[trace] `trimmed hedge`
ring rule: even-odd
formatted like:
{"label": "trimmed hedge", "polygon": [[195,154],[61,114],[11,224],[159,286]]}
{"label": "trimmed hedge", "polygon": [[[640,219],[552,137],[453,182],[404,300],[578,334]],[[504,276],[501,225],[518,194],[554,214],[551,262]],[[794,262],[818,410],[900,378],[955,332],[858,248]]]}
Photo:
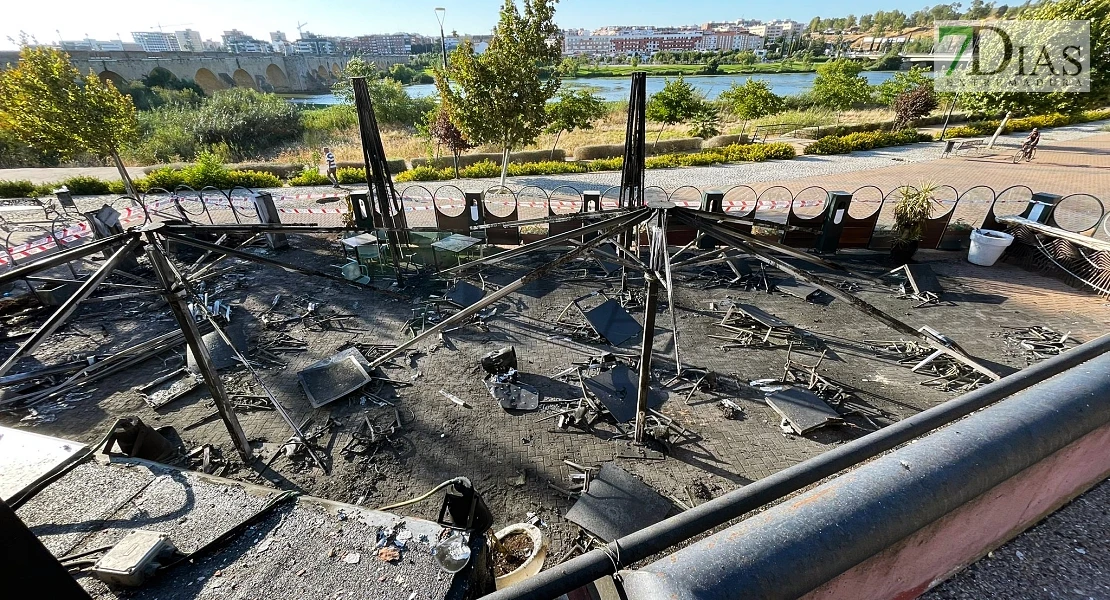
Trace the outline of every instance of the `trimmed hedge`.
{"label": "trimmed hedge", "polygon": [[[1037,128],[1050,128],[1110,119],[1110,109],[1087,110],[1073,115],[1066,115],[1057,113],[1009,119],[1002,133],[1025,132]],[[988,120],[971,122],[961,126],[948,128],[946,134],[948,138],[965,137],[974,137],[992,135],[997,129],[1002,120]]]}
{"label": "trimmed hedge", "polygon": [[[510,163],[529,163],[551,161],[564,161],[566,157],[566,151],[562,149],[556,149],[553,154],[548,150],[514,152],[510,153]],[[484,162],[490,162],[499,167],[503,157],[502,153],[473,153],[459,155],[459,165],[460,169]],[[451,168],[453,173],[454,162],[452,157],[448,155],[437,159],[417,158],[410,159],[413,168],[420,167],[431,167],[437,169]],[[392,171],[393,166],[391,161],[390,166]],[[402,170],[394,172],[399,174]]]}
{"label": "trimmed hedge", "polygon": [[310,186],[327,185],[331,183],[327,176],[320,173],[318,169],[314,167],[310,167],[306,166],[297,176],[289,179],[287,183],[291,186]]}
{"label": "trimmed hedge", "polygon": [[872,132],[862,132],[854,133],[844,136],[832,136],[824,137],[804,147],[804,153],[812,155],[828,155],[843,154],[858,150],[868,150],[876,148],[894,146],[926,141],[932,141],[932,136],[920,133],[913,129],[906,129],[896,133]]}
{"label": "trimmed hedge", "polygon": [[576,161],[584,161],[614,158],[623,156],[624,148],[624,144],[602,144],[600,145],[592,145],[580,146],[575,149],[573,156]]}
{"label": "trimmed hedge", "polygon": [[[646,168],[651,169],[709,165],[745,161],[757,162],[774,159],[790,159],[797,156],[792,146],[785,143],[764,144],[736,144],[695,153],[669,154],[647,157],[645,163]],[[509,163],[509,175],[516,176],[541,175],[608,171],[619,170],[624,162],[622,157],[573,162],[559,161],[549,161],[533,163]],[[419,166],[397,176],[396,183],[453,179],[453,168],[437,169],[425,166]],[[500,168],[492,162],[482,161],[460,170],[460,176],[466,178],[500,177]]]}
{"label": "trimmed hedge", "polygon": [[31,182],[27,180],[0,180],[0,198],[20,198],[29,197],[35,192],[35,185]]}

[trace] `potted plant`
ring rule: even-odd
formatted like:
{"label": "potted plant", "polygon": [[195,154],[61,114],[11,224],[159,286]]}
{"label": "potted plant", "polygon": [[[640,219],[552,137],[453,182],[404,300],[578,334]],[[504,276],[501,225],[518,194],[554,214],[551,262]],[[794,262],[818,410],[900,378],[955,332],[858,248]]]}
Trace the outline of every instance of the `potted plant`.
{"label": "potted plant", "polygon": [[907,264],[912,258],[925,234],[927,222],[932,215],[936,201],[932,195],[938,187],[934,184],[925,184],[917,188],[906,186],[899,190],[901,196],[895,205],[894,212],[893,242],[891,248],[891,257],[897,265]]}
{"label": "potted plant", "polygon": [[968,223],[962,219],[957,219],[954,223],[950,223],[945,230],[938,245],[938,249],[956,251],[966,249],[970,246],[970,237],[973,227]]}

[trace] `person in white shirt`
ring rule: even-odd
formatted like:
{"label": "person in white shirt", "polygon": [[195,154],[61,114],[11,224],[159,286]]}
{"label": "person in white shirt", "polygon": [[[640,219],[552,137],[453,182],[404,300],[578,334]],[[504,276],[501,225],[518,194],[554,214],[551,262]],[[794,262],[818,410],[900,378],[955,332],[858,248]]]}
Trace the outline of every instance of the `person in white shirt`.
{"label": "person in white shirt", "polygon": [[324,158],[326,162],[326,169],[327,177],[332,183],[334,188],[338,188],[340,187],[337,176],[337,166],[335,157],[329,147],[324,147],[323,149]]}

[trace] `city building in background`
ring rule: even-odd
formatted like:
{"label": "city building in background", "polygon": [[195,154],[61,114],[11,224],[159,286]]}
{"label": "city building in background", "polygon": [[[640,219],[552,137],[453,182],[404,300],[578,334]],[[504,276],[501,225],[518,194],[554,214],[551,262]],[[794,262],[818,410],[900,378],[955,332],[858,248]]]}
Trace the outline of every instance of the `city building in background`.
{"label": "city building in background", "polygon": [[175,52],[182,51],[177,35],[173,33],[157,32],[132,32],[132,36],[135,42],[140,45],[143,50],[147,52]]}
{"label": "city building in background", "polygon": [[228,52],[237,53],[266,53],[273,52],[273,48],[270,42],[256,39],[237,29],[228,31],[224,31],[222,36],[223,46]]}
{"label": "city building in background", "polygon": [[181,31],[175,31],[174,33],[181,51],[192,52],[201,52],[205,50],[203,41],[199,32],[190,29],[186,29]]}

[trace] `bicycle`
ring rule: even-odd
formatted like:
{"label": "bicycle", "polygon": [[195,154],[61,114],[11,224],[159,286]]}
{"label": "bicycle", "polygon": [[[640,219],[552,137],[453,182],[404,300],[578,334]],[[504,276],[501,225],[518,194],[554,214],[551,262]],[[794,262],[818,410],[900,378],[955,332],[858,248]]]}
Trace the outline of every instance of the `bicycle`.
{"label": "bicycle", "polygon": [[1015,165],[1024,159],[1027,162],[1031,161],[1035,156],[1036,152],[1036,147],[1024,145],[1013,155],[1012,161]]}

